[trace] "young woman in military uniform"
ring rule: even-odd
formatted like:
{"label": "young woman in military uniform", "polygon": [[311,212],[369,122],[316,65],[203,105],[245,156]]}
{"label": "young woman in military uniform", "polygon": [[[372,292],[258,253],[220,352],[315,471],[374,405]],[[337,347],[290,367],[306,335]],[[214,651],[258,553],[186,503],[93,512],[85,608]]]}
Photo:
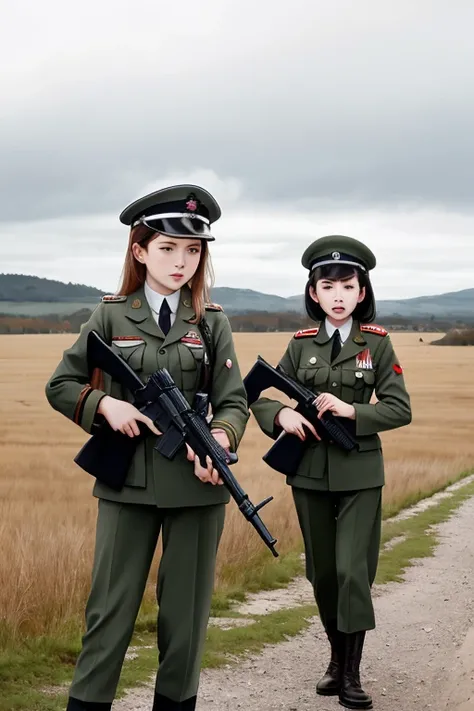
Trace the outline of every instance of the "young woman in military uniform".
{"label": "young woman in military uniform", "polygon": [[[269,437],[276,438],[283,430],[304,439],[311,437],[298,469],[287,481],[291,486],[305,547],[307,576],[313,587],[321,618],[331,646],[331,660],[326,673],[317,684],[317,694],[338,695],[340,703],[348,708],[365,709],[373,707],[371,697],[361,688],[359,670],[366,631],[375,627],[371,588],[377,570],[381,524],[381,492],[384,481],[384,466],[379,432],[407,425],[411,420],[410,400],[405,387],[403,374],[386,329],[372,323],[375,317],[375,303],[368,273],[377,263],[374,254],[362,243],[349,237],[329,236],[317,240],[304,251],[302,263],[309,272],[305,293],[307,314],[321,326],[296,332],[280,362],[288,374],[319,394],[315,400],[320,418],[325,411],[350,420],[358,443],[357,450],[347,453],[334,444],[316,440],[307,430],[316,433],[310,422],[290,408],[275,400],[261,398],[250,406],[261,428]],[[375,405],[370,402],[374,390],[378,401]]]}
{"label": "young woman in military uniform", "polygon": [[86,629],[69,696],[68,711],[105,711],[111,708],[127,647],[130,641],[160,532],[163,546],[157,584],[159,665],[153,711],[190,710],[195,708],[201,660],[210,609],[216,554],[224,523],[225,505],[231,498],[212,466],[202,467],[189,448],[170,462],[153,448],[160,431],[131,404],[131,396],[106,374],[89,373],[86,351],[87,335],[94,328],[129,364],[144,382],[156,369],[166,367],[190,404],[198,390],[207,385],[212,411],[211,431],[221,445],[235,452],[248,420],[247,400],[235,354],[230,324],[220,308],[206,302],[210,225],[220,217],[219,205],[207,191],[192,185],[180,185],[153,193],[129,205],[119,218],[131,228],[120,294],[104,298],[82,329],[78,340],[67,350],[45,389],[50,405],[91,434],[104,418],[115,429],[130,437],[139,434],[138,422],[145,422],[151,432],[138,445],[124,488],[118,492],[96,480],[94,494],[99,500],[92,587],[86,610]]}

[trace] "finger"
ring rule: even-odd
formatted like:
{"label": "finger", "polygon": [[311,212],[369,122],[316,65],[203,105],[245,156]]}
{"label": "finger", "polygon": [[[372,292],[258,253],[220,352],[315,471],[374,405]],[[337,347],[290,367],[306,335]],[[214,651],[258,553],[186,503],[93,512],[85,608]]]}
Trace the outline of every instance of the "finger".
{"label": "finger", "polygon": [[140,435],[140,431],[138,425],[135,420],[131,420],[128,424],[133,433],[134,436],[138,436]]}
{"label": "finger", "polygon": [[190,461],[195,461],[195,454],[191,447],[186,442],[187,454],[187,459]]}
{"label": "finger", "polygon": [[218,485],[224,485],[224,482],[220,477],[217,482]]}
{"label": "finger", "polygon": [[300,440],[304,441],[305,439],[305,434],[303,428],[297,426],[295,429],[294,434],[296,434]]}
{"label": "finger", "polygon": [[148,428],[158,436],[162,435],[162,432],[157,428],[156,427],[151,419],[152,418],[147,417],[140,413],[139,417],[138,414],[135,419],[142,422],[146,424]]}
{"label": "finger", "polygon": [[320,439],[320,437],[311,422],[307,421],[305,421],[304,425],[306,426],[315,437],[316,439]]}
{"label": "finger", "polygon": [[129,424],[127,423],[122,426],[121,431],[124,434],[130,437],[133,437],[134,435],[132,430]]}
{"label": "finger", "polygon": [[209,455],[207,455],[206,458],[207,472],[208,470],[209,474],[211,477],[212,479],[213,468],[213,464],[211,459]]}
{"label": "finger", "polygon": [[331,404],[332,403],[327,403],[326,405],[322,407],[318,414],[318,419],[321,419],[322,415],[328,411],[330,411],[334,408],[336,408],[336,406]]}
{"label": "finger", "polygon": [[216,485],[218,482],[219,478],[219,474],[217,470],[215,469],[212,470],[211,479],[213,484]]}

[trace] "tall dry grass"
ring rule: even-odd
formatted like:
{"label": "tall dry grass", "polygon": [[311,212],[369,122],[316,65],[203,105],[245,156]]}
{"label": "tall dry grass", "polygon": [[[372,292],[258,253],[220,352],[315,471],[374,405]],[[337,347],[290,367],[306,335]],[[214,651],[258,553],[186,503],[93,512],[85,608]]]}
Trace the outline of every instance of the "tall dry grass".
{"label": "tall dry grass", "polygon": [[[97,502],[91,495],[93,480],[74,465],[72,458],[87,437],[82,431],[50,408],[44,397],[44,385],[66,347],[74,336],[1,336],[0,344],[0,642],[29,635],[58,634],[69,626],[75,629],[82,621],[83,610],[89,587]],[[417,334],[394,334],[393,339],[405,372],[414,412],[413,423],[407,428],[382,435],[386,460],[387,480],[384,497],[386,511],[394,509],[425,492],[439,488],[474,464],[474,381],[474,348],[429,347],[427,333],[420,344]],[[239,453],[241,459],[234,471],[254,502],[272,494],[276,499],[262,511],[262,517],[279,541],[278,548],[282,552],[293,550],[301,544],[290,492],[282,476],[269,469],[260,459],[270,442],[258,429],[252,417]],[[253,569],[264,565],[269,555],[258,537],[232,504],[228,506],[226,525],[218,557],[217,585],[224,589],[251,577]],[[275,364],[285,347],[290,334],[236,334],[236,345],[242,372],[246,373],[259,353]],[[152,595],[155,562],[148,594]]]}

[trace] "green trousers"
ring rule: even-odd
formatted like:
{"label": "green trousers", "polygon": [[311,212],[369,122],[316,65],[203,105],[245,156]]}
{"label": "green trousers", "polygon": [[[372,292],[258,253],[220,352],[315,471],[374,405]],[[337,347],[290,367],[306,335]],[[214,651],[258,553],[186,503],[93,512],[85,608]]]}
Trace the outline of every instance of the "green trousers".
{"label": "green trousers", "polygon": [[130,642],[160,532],[162,532],[163,551],[157,579],[159,667],[156,682],[156,691],[176,702],[183,701],[197,694],[202,654],[208,622],[214,579],[216,554],[224,523],[225,504],[189,508],[161,509],[147,505],[123,504],[99,499],[95,554],[91,590],[86,609],[86,630],[69,695],[83,701],[105,703],[113,701],[126,652]]}
{"label": "green trousers", "polygon": [[304,540],[306,560],[306,574],[313,587],[322,623],[326,627],[328,622],[336,620],[338,629],[342,632],[347,633],[373,629],[376,625],[371,593],[371,587],[375,578],[378,563],[381,528],[381,487],[351,492],[325,492],[292,487],[298,517]]}

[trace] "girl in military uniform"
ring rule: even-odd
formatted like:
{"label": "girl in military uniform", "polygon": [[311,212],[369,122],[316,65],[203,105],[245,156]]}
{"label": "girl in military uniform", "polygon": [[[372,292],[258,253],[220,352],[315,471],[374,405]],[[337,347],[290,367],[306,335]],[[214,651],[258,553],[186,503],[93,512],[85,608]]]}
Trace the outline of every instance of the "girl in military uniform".
{"label": "girl in military uniform", "polygon": [[[374,254],[362,243],[349,237],[329,236],[317,240],[304,251],[302,263],[309,272],[305,293],[306,312],[320,326],[295,333],[280,363],[288,374],[318,394],[314,403],[321,417],[327,410],[337,417],[346,418],[357,440],[357,449],[347,452],[332,443],[315,439],[313,425],[299,413],[277,401],[262,397],[250,406],[261,428],[269,437],[276,438],[284,431],[309,441],[297,471],[286,479],[291,486],[305,547],[307,577],[312,584],[321,619],[331,646],[331,658],[327,671],[317,684],[317,694],[339,695],[340,704],[353,709],[372,708],[372,698],[361,688],[359,670],[366,631],[375,627],[371,590],[378,564],[381,524],[381,493],[384,482],[384,466],[379,432],[407,425],[411,420],[410,400],[405,387],[402,370],[386,329],[372,323],[375,317],[375,303],[368,273],[377,263]],[[376,404],[370,402],[374,390],[378,400]]]}
{"label": "girl in military uniform", "polygon": [[216,554],[224,522],[224,508],[230,497],[209,461],[204,468],[191,450],[181,452],[170,462],[153,448],[160,431],[131,404],[131,396],[107,375],[89,371],[86,349],[88,332],[95,329],[128,363],[144,382],[156,369],[166,367],[190,404],[198,390],[208,389],[212,411],[211,432],[223,447],[235,452],[248,420],[247,400],[235,354],[230,324],[220,308],[206,302],[209,270],[208,242],[213,240],[209,226],[220,217],[220,207],[211,195],[198,186],[180,185],[153,193],[129,205],[119,218],[131,228],[120,294],[103,298],[72,347],[67,350],[45,389],[50,405],[91,434],[105,418],[112,428],[130,437],[139,435],[138,422],[144,422],[150,433],[139,441],[123,490],[117,491],[97,480],[93,492],[99,500],[92,587],[86,609],[86,629],[69,696],[68,711],[99,711],[111,708],[127,648],[131,638],[160,532],[163,546],[157,581],[159,665],[153,711],[194,710],[212,593]]}

